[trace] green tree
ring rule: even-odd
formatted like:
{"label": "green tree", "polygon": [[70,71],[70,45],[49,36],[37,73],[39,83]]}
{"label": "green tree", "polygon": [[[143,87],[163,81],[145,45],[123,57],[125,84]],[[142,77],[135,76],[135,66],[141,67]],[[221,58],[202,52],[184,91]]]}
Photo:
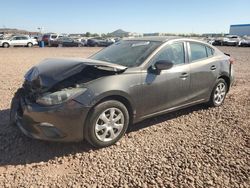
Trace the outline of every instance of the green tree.
{"label": "green tree", "polygon": [[91,35],[91,36],[96,37],[98,37],[100,35],[96,33],[92,34]]}
{"label": "green tree", "polygon": [[90,32],[86,32],[85,35],[86,37],[90,37],[91,35],[91,33]]}

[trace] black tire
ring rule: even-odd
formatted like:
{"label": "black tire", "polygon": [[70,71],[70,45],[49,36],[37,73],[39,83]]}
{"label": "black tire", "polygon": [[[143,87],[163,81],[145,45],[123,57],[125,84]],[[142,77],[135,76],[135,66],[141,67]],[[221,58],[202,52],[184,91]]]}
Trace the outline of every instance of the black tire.
{"label": "black tire", "polygon": [[11,46],[9,44],[5,42],[5,44],[4,42],[2,46],[5,48],[9,48]]}
{"label": "black tire", "polygon": [[[212,91],[209,102],[208,103],[209,106],[213,107],[217,107],[222,105],[226,97],[227,92],[228,90],[228,86],[224,79],[220,78],[221,79],[218,79]],[[225,92],[224,96],[220,102],[217,101],[216,103],[216,99],[215,95],[217,94],[217,90],[216,90],[219,85],[224,85],[225,87]]]}
{"label": "black tire", "polygon": [[[129,123],[129,114],[127,109],[125,106],[125,105],[118,101],[114,100],[109,100],[101,103],[96,106],[90,111],[89,116],[86,121],[84,129],[84,136],[87,141],[92,145],[97,148],[107,147],[108,146],[112,145],[118,141],[125,133],[128,127]],[[122,113],[124,118],[124,122],[123,127],[117,137],[112,140],[108,141],[102,141],[99,139],[98,138],[95,132],[95,130],[96,124],[99,118],[102,113],[110,108],[114,108],[119,109]]]}
{"label": "black tire", "polygon": [[20,97],[21,97],[23,93],[23,89],[21,88],[19,89],[15,92],[15,93],[13,98],[12,98],[10,110],[10,115],[9,124],[11,125],[15,125],[16,123],[16,114],[20,104]]}
{"label": "black tire", "polygon": [[32,47],[33,45],[30,41],[28,44],[27,42],[27,47]]}

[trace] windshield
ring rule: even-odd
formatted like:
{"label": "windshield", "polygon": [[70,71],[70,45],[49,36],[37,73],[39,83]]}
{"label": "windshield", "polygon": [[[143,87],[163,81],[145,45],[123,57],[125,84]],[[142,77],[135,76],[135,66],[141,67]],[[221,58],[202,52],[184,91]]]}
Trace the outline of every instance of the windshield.
{"label": "windshield", "polygon": [[149,41],[138,41],[134,40],[136,41],[120,41],[104,49],[89,58],[92,59],[99,60],[108,62],[121,65],[128,67],[135,67],[141,65],[144,61],[155,49],[161,45],[161,42]]}

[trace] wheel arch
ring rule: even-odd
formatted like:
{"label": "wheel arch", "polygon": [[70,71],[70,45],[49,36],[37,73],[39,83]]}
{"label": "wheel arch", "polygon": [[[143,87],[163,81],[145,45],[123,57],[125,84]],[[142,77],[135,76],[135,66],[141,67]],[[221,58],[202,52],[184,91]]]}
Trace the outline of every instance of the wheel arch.
{"label": "wheel arch", "polygon": [[99,104],[105,101],[111,100],[115,100],[121,102],[127,108],[129,115],[129,125],[132,124],[135,118],[136,113],[135,106],[131,99],[125,95],[120,93],[107,94],[101,97],[97,100],[96,99],[94,103],[93,101],[91,106],[92,106],[88,113],[88,117],[91,112],[91,109],[92,109]]}
{"label": "wheel arch", "polygon": [[29,41],[31,42],[27,42],[27,47],[30,43],[32,46],[34,45],[33,42]]}
{"label": "wheel arch", "polygon": [[227,85],[227,93],[229,91],[230,87],[230,80],[229,76],[225,75],[222,75],[217,78],[219,79],[224,79]]}
{"label": "wheel arch", "polygon": [[4,46],[4,44],[8,44],[8,47],[10,47],[10,43],[8,42],[3,42],[2,45],[3,48]]}

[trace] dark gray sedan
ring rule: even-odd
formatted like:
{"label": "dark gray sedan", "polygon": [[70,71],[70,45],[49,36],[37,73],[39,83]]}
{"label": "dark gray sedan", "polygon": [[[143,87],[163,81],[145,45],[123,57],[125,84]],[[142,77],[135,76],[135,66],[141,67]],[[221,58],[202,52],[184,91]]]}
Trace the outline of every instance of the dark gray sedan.
{"label": "dark gray sedan", "polygon": [[12,101],[11,110],[11,123],[17,125],[24,134],[33,138],[55,141],[78,141],[85,139],[95,147],[104,147],[116,143],[124,134],[129,126],[146,118],[169,112],[200,103],[206,103],[214,107],[221,106],[234,80],[232,58],[210,45],[196,40],[159,37],[154,38],[146,38],[132,39],[120,41],[86,59],[76,58],[66,59],[47,59],[32,68],[26,73],[23,87],[17,91]]}
{"label": "dark gray sedan", "polygon": [[84,43],[73,39],[68,37],[61,37],[57,39],[56,40],[50,41],[50,46],[55,47],[82,47],[86,45]]}

